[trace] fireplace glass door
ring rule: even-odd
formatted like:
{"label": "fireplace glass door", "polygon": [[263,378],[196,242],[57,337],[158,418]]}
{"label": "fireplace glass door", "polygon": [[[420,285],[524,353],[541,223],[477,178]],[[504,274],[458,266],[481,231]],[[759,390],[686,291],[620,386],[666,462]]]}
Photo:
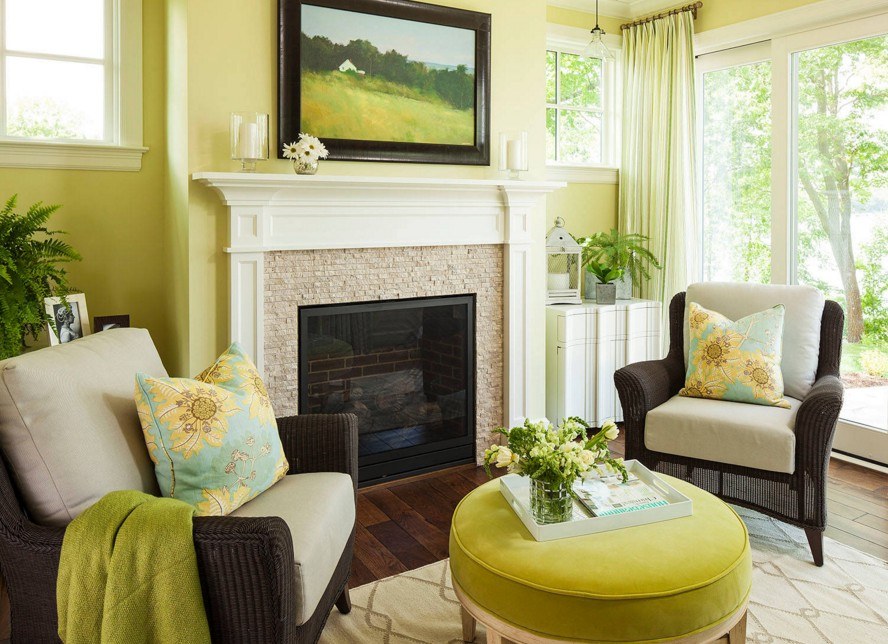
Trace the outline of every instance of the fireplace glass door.
{"label": "fireplace glass door", "polygon": [[475,436],[474,295],[453,296],[299,307],[299,413],[349,413],[357,416],[359,429],[359,480],[363,484],[473,461]]}

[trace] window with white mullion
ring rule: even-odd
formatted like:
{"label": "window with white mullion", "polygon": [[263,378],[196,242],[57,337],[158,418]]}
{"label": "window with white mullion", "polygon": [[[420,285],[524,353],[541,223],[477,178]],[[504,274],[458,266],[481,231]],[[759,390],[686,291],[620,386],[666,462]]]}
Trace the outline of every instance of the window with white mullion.
{"label": "window with white mullion", "polygon": [[547,53],[547,102],[546,113],[547,135],[547,160],[551,163],[577,165],[596,165],[601,163],[603,158],[602,134],[604,115],[604,66],[601,60],[582,56],[571,52],[549,49]]}
{"label": "window with white mullion", "polygon": [[0,90],[2,97],[2,137],[8,140],[44,140],[113,143],[116,139],[115,128],[113,20],[114,0],[86,0],[76,3],[59,0],[0,0],[0,23],[3,32],[0,53],[3,81]]}

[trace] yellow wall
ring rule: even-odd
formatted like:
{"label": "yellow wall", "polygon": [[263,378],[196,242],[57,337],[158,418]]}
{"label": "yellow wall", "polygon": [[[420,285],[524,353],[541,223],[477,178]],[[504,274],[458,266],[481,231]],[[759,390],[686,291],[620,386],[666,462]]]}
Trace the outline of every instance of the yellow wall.
{"label": "yellow wall", "polygon": [[[547,6],[547,21],[551,23],[582,28],[590,30],[595,26],[596,22],[594,13],[569,9],[555,6]],[[626,20],[603,15],[600,14],[598,24],[607,34],[614,35],[620,35],[620,25],[628,21]]]}
{"label": "yellow wall", "polygon": [[605,231],[616,225],[616,208],[618,188],[617,184],[572,183],[567,188],[551,194],[547,201],[547,212],[550,226],[556,215],[564,219],[567,230],[577,236],[586,236],[594,232]]}
{"label": "yellow wall", "polygon": [[145,2],[143,11],[144,143],[150,150],[144,156],[141,172],[129,172],[0,168],[0,199],[18,192],[20,209],[38,201],[62,204],[62,208],[50,222],[52,226],[69,232],[68,240],[83,256],[83,261],[69,266],[72,283],[86,294],[90,319],[97,315],[130,314],[132,325],[149,328],[166,365],[175,364],[178,359],[172,331],[173,311],[165,295],[167,271],[165,239],[163,234],[165,217],[163,183],[165,158],[164,90],[164,9],[159,3]]}
{"label": "yellow wall", "polygon": [[704,6],[699,10],[695,26],[695,31],[700,32],[771,14],[809,4],[819,0],[704,0]]}
{"label": "yellow wall", "polygon": [[[204,170],[236,170],[237,164],[228,157],[228,113],[237,110],[256,110],[272,115],[271,140],[276,141],[276,84],[277,62],[276,29],[276,0],[267,0],[245,3],[240,0],[190,0],[187,4],[187,56],[188,172]],[[544,121],[544,52],[546,33],[546,3],[536,0],[448,0],[438,3],[493,14],[492,46],[492,158],[497,158],[498,132],[505,130],[528,130],[530,149],[540,151],[532,157],[530,177],[543,179]],[[228,339],[227,300],[227,258],[222,252],[227,228],[226,211],[216,193],[192,183],[188,190],[189,341],[188,362],[191,373],[203,369],[224,347]],[[338,162],[324,161],[320,172],[325,174],[489,178],[496,177],[498,172],[488,167]],[[534,231],[539,243],[534,253],[537,301],[534,337],[538,338],[531,359],[539,376],[533,403],[535,413],[542,415],[544,406],[543,240],[548,226],[542,207]],[[259,165],[260,172],[293,172],[289,162],[272,160]]]}

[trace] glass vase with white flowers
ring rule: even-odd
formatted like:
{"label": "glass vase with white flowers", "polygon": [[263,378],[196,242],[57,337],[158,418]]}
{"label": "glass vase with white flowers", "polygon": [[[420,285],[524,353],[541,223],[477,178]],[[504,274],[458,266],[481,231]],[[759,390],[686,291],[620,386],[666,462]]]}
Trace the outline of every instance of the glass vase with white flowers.
{"label": "glass vase with white flowers", "polygon": [[319,160],[327,158],[329,153],[324,145],[318,138],[306,133],[299,133],[299,140],[286,144],[283,148],[283,156],[293,161],[294,169],[297,174],[311,175],[316,174],[319,166]]}
{"label": "glass vase with white flowers", "polygon": [[603,474],[605,470],[622,475],[624,482],[628,480],[628,474],[622,459],[611,457],[609,443],[619,435],[619,430],[613,420],[606,420],[602,427],[590,435],[589,430],[594,428],[578,417],[570,417],[557,426],[544,418],[533,421],[526,419],[513,428],[498,428],[495,432],[507,438],[504,445],[494,444],[484,452],[484,465],[488,475],[493,476],[489,467],[506,468],[509,472],[529,477],[531,509],[535,520],[542,525],[570,520],[572,513],[572,487],[577,478],[597,472]]}

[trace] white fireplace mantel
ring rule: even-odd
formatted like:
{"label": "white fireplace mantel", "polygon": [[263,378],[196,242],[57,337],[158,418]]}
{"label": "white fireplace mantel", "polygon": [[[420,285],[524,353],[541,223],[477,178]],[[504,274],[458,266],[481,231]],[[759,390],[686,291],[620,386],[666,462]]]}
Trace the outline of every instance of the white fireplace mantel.
{"label": "white fireplace mantel", "polygon": [[230,256],[230,335],[251,353],[261,371],[264,361],[264,253],[272,251],[327,249],[499,244],[505,245],[504,306],[504,422],[527,414],[527,395],[530,379],[529,352],[531,216],[542,195],[563,187],[565,183],[497,180],[443,179],[199,172],[192,175],[192,179],[217,191],[229,210],[229,237],[225,250]]}

